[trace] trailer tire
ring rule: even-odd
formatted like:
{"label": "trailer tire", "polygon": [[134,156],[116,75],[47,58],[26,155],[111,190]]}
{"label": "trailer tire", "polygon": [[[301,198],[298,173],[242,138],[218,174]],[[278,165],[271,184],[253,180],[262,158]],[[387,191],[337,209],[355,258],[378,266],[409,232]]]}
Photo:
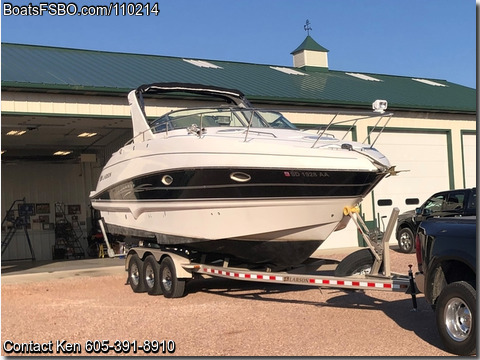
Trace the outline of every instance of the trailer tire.
{"label": "trailer tire", "polygon": [[138,293],[145,292],[146,290],[145,284],[143,276],[143,261],[139,258],[137,254],[133,254],[130,259],[128,269],[128,281],[134,293]]}
{"label": "trailer tire", "polygon": [[160,266],[153,255],[148,255],[145,260],[143,267],[143,277],[145,284],[146,290],[149,295],[162,295],[162,290],[160,284]]}
{"label": "trailer tire", "polygon": [[169,298],[178,298],[183,296],[185,291],[185,280],[179,280],[176,275],[175,265],[172,259],[168,256],[161,261],[159,275],[160,273],[160,279],[161,289],[164,297]]}
{"label": "trailer tire", "polygon": [[472,285],[464,281],[458,281],[447,285],[441,292],[438,298],[435,311],[437,328],[441,339],[447,351],[459,355],[467,356],[476,352],[476,291]]}
{"label": "trailer tire", "polygon": [[338,265],[335,270],[335,276],[341,277],[354,275],[361,274],[369,274],[373,265],[375,258],[370,249],[361,249],[350,254],[343,259]]}

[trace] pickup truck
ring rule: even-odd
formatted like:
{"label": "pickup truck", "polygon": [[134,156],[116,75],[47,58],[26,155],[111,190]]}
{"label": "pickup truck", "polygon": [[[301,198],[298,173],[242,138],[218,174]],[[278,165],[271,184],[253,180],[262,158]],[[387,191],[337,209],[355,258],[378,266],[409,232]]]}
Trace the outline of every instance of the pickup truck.
{"label": "pickup truck", "polygon": [[469,188],[467,189],[461,189],[438,192],[433,195],[419,207],[414,210],[408,211],[399,215],[397,222],[396,237],[399,247],[399,251],[405,253],[412,253],[415,243],[415,235],[421,222],[432,217],[448,217],[469,216],[476,215],[476,188]]}
{"label": "pickup truck", "polygon": [[445,218],[433,218],[422,222],[419,227],[416,238],[416,254],[419,272],[415,273],[415,280],[418,290],[424,294],[427,302],[431,305],[435,312],[437,328],[441,339],[447,351],[459,355],[470,355],[476,352],[476,312],[476,216],[469,217]]}

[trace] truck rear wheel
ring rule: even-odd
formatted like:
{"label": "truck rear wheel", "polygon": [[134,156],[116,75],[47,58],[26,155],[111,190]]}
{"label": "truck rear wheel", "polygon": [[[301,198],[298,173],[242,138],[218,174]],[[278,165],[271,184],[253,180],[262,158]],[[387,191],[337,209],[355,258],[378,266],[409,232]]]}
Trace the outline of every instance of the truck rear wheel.
{"label": "truck rear wheel", "polygon": [[148,255],[144,262],[143,269],[143,276],[145,283],[146,290],[149,295],[162,295],[162,290],[160,284],[160,267],[158,263],[153,255]]}
{"label": "truck rear wheel", "polygon": [[128,269],[128,281],[133,291],[137,293],[145,292],[146,290],[145,284],[143,276],[143,261],[139,258],[137,254],[133,254],[130,259]]}
{"label": "truck rear wheel", "polygon": [[470,355],[476,352],[476,291],[469,283],[462,281],[449,284],[443,289],[438,298],[435,311],[437,328],[443,343],[447,351],[459,355]]}
{"label": "truck rear wheel", "polygon": [[375,258],[371,251],[366,248],[354,252],[350,254],[341,261],[338,265],[335,270],[335,276],[339,276],[339,277],[355,275],[368,274],[371,272],[372,266],[374,262]]}
{"label": "truck rear wheel", "polygon": [[399,231],[398,235],[398,239],[399,251],[403,253],[410,253],[413,251],[414,247],[414,235],[411,229],[409,228],[404,228]]}
{"label": "truck rear wheel", "polygon": [[167,298],[176,298],[184,296],[185,286],[185,280],[179,280],[176,275],[175,265],[172,259],[168,256],[161,261],[160,266],[160,284],[163,295]]}

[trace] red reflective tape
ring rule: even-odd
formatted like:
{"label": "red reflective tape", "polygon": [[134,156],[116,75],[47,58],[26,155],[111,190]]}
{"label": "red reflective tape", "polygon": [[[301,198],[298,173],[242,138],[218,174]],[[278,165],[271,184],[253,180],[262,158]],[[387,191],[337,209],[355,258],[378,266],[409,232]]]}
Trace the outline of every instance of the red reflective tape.
{"label": "red reflective tape", "polygon": [[241,275],[238,273],[234,273],[234,277],[238,277]]}
{"label": "red reflective tape", "polygon": [[251,275],[249,274],[245,274],[245,278],[251,278]]}
{"label": "red reflective tape", "polygon": [[375,283],[367,283],[367,286],[370,287],[375,287]]}
{"label": "red reflective tape", "polygon": [[339,285],[345,285],[344,281],[342,280],[338,280],[337,283]]}
{"label": "red reflective tape", "polygon": [[315,279],[309,279],[309,283],[315,283]]}
{"label": "red reflective tape", "polygon": [[274,276],[270,276],[270,280],[276,280],[276,277]]}
{"label": "red reflective tape", "polygon": [[324,284],[328,284],[331,282],[328,280],[322,280],[322,283]]}
{"label": "red reflective tape", "polygon": [[353,281],[352,284],[354,286],[359,286],[360,284],[361,283],[357,281]]}
{"label": "red reflective tape", "polygon": [[392,285],[388,283],[385,283],[384,286],[384,288],[392,288]]}

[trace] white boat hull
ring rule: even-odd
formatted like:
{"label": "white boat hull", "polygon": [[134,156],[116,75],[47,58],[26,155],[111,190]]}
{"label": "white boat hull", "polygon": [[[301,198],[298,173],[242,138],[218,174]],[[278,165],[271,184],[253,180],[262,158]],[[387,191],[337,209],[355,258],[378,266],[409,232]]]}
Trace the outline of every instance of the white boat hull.
{"label": "white boat hull", "polygon": [[323,241],[329,236],[343,218],[343,207],[356,205],[361,200],[357,198],[328,198],[326,199],[276,199],[233,201],[212,200],[208,201],[140,202],[96,202],[95,207],[100,210],[105,222],[108,224],[129,229],[134,229],[145,234],[149,233],[162,238],[162,243],[183,243],[225,239],[230,238],[239,239],[279,241],[301,241],[310,240]]}

